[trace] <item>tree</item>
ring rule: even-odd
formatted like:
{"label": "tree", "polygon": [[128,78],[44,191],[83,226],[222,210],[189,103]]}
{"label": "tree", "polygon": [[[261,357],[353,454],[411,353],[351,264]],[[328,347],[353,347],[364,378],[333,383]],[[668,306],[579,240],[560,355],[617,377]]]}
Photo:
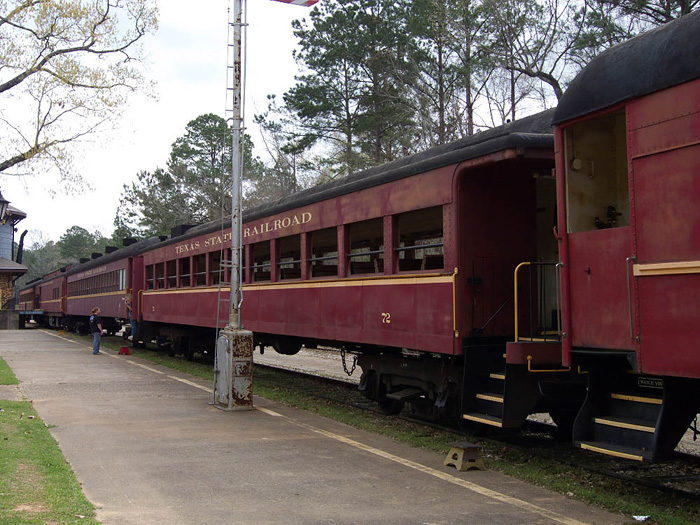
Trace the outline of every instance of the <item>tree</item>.
{"label": "tree", "polygon": [[39,231],[32,231],[30,235],[34,240],[30,246],[24,250],[22,264],[28,268],[28,272],[18,279],[15,285],[15,290],[18,290],[28,282],[38,277],[40,277],[62,266],[62,259],[58,245],[48,239],[44,233]]}
{"label": "tree", "polygon": [[0,174],[15,175],[25,172],[38,172],[50,165],[58,166],[63,182],[75,182],[75,175],[70,170],[69,145],[102,127],[117,116],[126,103],[129,94],[149,86],[136,66],[141,55],[139,44],[144,36],[154,31],[157,25],[155,0],[10,0],[0,3],[0,92],[3,96],[0,110],[2,146],[0,150]]}
{"label": "tree", "polygon": [[652,27],[664,24],[687,14],[696,9],[700,4],[700,0],[585,0],[589,4],[596,3],[609,6],[613,8],[617,15],[628,16],[643,24],[647,24]]}
{"label": "tree", "polygon": [[[232,145],[232,131],[223,118],[212,114],[204,114],[187,123],[185,134],[173,143],[167,169],[158,168],[152,171],[143,171],[138,174],[137,181],[123,187],[120,203],[114,225],[137,236],[168,235],[173,227],[183,224],[198,224],[231,215],[231,197],[230,184]],[[253,156],[253,143],[245,134],[243,147],[244,163],[244,176],[254,181],[260,178],[263,168],[262,162]]]}
{"label": "tree", "polygon": [[56,245],[63,260],[71,262],[83,258],[90,258],[93,253],[103,253],[108,241],[98,230],[93,233],[80,226],[74,225],[67,230],[60,238]]}
{"label": "tree", "polygon": [[415,0],[409,13],[409,23],[412,45],[405,78],[401,80],[410,87],[411,94],[406,101],[414,107],[416,125],[413,134],[417,143],[411,147],[414,151],[455,140],[475,132],[475,103],[483,96],[485,85],[490,75],[485,74],[484,47],[477,44],[483,37],[484,20],[481,0]]}
{"label": "tree", "polygon": [[594,56],[606,48],[629,39],[644,31],[690,13],[700,6],[700,0],[585,0],[583,5],[576,14],[577,21],[581,23],[583,28],[576,43],[574,58],[582,67]]}
{"label": "tree", "polygon": [[[188,198],[196,208],[192,213],[211,220],[225,213],[230,213],[231,206],[229,185],[230,181],[232,146],[232,134],[224,119],[214,114],[204,114],[189,122],[186,127],[185,134],[173,143],[167,170],[187,193]],[[251,150],[253,144],[247,144]]]}
{"label": "tree", "polygon": [[209,220],[201,212],[192,201],[187,193],[188,189],[169,172],[161,168],[157,168],[152,171],[142,171],[138,173],[136,182],[124,185],[121,196],[120,203],[115,219],[115,224],[119,223],[138,237],[149,237],[155,235],[167,235],[173,227],[182,224],[197,224]]}
{"label": "tree", "polygon": [[311,25],[302,20],[293,23],[300,48],[295,53],[296,62],[308,73],[298,76],[296,85],[285,94],[283,108],[270,107],[269,113],[276,113],[283,130],[289,133],[285,152],[303,152],[318,144],[324,144],[325,167],[334,174],[347,173],[393,159],[405,153],[403,146],[410,143],[410,107],[405,102],[406,86],[400,83],[393,73],[405,58],[409,39],[406,28],[406,2],[387,0],[336,0],[322,3],[311,12]]}

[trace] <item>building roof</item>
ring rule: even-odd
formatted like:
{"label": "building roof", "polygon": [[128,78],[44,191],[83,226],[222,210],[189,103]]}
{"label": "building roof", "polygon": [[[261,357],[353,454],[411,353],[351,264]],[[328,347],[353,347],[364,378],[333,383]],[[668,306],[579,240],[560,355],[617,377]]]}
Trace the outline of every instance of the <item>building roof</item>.
{"label": "building roof", "polygon": [[22,275],[28,271],[27,267],[5,258],[0,258],[0,273],[6,274],[9,273],[15,275]]}
{"label": "building roof", "polygon": [[8,205],[8,208],[7,215],[12,216],[14,221],[17,222],[27,217],[26,213],[11,205]]}

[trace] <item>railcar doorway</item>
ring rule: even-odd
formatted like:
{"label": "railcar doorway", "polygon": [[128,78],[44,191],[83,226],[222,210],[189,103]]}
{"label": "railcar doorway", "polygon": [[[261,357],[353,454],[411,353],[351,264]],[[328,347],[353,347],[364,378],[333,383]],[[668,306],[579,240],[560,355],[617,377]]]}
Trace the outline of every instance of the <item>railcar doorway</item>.
{"label": "railcar doorway", "polygon": [[565,128],[563,137],[565,165],[566,231],[568,238],[568,275],[570,294],[571,343],[574,348],[590,348],[628,351],[635,349],[631,316],[621,315],[620,306],[634,301],[628,279],[632,261],[632,243],[630,223],[630,204],[625,114],[624,110],[597,116]]}
{"label": "railcar doorway", "polygon": [[518,324],[528,333],[557,331],[559,319],[555,265],[558,260],[558,247],[553,232],[556,221],[556,184],[551,172],[553,163],[552,159],[513,159],[486,167],[465,172],[458,183],[458,245],[459,271],[462,275],[458,301],[463,310],[460,314],[465,338],[497,338],[504,341],[513,339],[516,327],[515,314],[514,271],[523,262],[547,262],[552,264],[547,270],[535,270],[535,275],[522,277],[522,293]]}

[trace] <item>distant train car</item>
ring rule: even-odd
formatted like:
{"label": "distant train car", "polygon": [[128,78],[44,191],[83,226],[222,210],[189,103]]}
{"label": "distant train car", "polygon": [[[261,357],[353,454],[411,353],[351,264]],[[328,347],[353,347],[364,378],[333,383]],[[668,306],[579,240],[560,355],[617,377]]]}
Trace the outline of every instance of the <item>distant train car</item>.
{"label": "distant train car", "polygon": [[65,298],[63,326],[72,331],[86,332],[90,329],[88,321],[93,307],[100,307],[103,326],[106,331],[113,334],[120,330],[125,321],[130,318],[126,303],[133,304],[133,315],[136,319],[141,313],[136,299],[143,289],[143,259],[139,253],[162,241],[158,237],[140,241],[133,241],[122,249],[108,248],[106,255],[98,256],[73,268],[65,274]]}
{"label": "distant train car", "polygon": [[[434,416],[465,410],[465,418],[497,426],[519,427],[530,412],[560,404],[552,386],[550,404],[543,407],[538,373],[531,374],[524,389],[506,385],[506,341],[513,341],[517,321],[513,293],[513,272],[522,261],[557,261],[553,229],[556,219],[551,112],[547,112],[302,192],[245,214],[243,230],[244,253],[243,324],[255,334],[256,344],[273,346],[282,354],[296,353],[301,346],[332,345],[358,354],[363,374],[361,390],[388,412],[397,412],[407,400],[419,414]],[[192,355],[194,345],[214,347],[214,328],[224,326],[228,319],[228,292],[219,285],[229,283],[230,229],[212,224],[198,226],[144,253],[145,285],[142,301],[144,339],[171,340],[176,349]],[[556,288],[543,292],[540,283],[521,295],[522,334],[557,331]],[[561,368],[561,350],[555,341],[553,353],[547,345],[532,346],[531,357],[540,368]],[[511,364],[515,378],[529,365],[523,355]],[[531,313],[540,301],[548,312]],[[553,386],[560,378],[550,374],[547,379]],[[464,374],[473,379],[465,391]]]}
{"label": "distant train car", "polygon": [[35,318],[41,324],[55,328],[62,326],[65,315],[65,301],[66,279],[65,274],[66,268],[62,268],[48,274],[39,282],[34,286],[35,294],[35,302],[39,308],[43,313]]}
{"label": "distant train car", "polygon": [[583,369],[588,380],[588,395],[574,426],[574,440],[580,447],[627,458],[651,461],[668,458],[700,407],[700,347],[694,329],[700,317],[700,72],[700,12],[695,12],[612,48],[595,58],[574,80],[560,102],[555,114],[559,211],[563,292],[564,362]]}
{"label": "distant train car", "polygon": [[37,311],[39,307],[38,295],[36,287],[36,283],[41,280],[41,277],[30,282],[18,292],[18,303],[20,311]]}

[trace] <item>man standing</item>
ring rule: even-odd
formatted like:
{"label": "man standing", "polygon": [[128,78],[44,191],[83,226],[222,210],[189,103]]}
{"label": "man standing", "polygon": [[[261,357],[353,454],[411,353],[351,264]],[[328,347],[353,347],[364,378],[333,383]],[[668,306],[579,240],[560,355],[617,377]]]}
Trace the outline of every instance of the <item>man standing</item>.
{"label": "man standing", "polygon": [[93,336],[93,355],[101,354],[100,349],[101,336],[103,332],[102,325],[102,321],[99,315],[101,311],[99,307],[92,308],[92,315],[89,319],[90,326],[90,330]]}

